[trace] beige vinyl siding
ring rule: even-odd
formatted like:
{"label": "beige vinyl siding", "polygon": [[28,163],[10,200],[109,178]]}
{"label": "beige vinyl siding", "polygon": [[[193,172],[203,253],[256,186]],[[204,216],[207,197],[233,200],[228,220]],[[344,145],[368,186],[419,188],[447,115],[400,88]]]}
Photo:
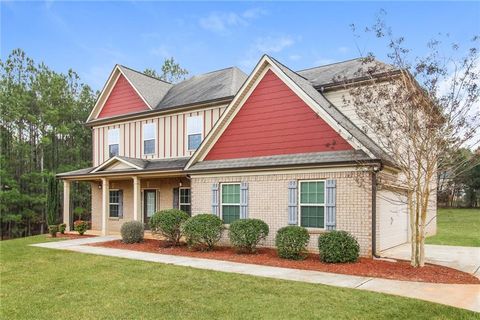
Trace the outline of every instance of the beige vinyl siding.
{"label": "beige vinyl siding", "polygon": [[[215,124],[225,109],[226,105],[197,110],[160,116],[156,116],[146,119],[127,121],[118,124],[93,127],[93,165],[97,166],[107,160],[109,156],[108,151],[108,130],[114,128],[120,128],[120,138],[119,155],[128,157],[152,159],[187,157],[192,155],[193,151],[187,151],[186,142],[187,127],[186,129],[187,117],[201,115],[203,119],[203,128],[202,137],[204,138]],[[143,155],[143,124],[152,122],[155,124],[156,140],[155,153],[150,155]]]}

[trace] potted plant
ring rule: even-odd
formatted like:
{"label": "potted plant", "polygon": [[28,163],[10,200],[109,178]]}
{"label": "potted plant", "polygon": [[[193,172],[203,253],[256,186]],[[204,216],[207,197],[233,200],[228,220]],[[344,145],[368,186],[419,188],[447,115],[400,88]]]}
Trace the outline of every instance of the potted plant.
{"label": "potted plant", "polygon": [[83,235],[86,231],[88,228],[88,221],[78,220],[74,222],[74,230],[78,232],[81,235]]}
{"label": "potted plant", "polygon": [[58,230],[58,226],[56,225],[50,225],[48,226],[49,232],[51,237],[56,237],[57,235]]}
{"label": "potted plant", "polygon": [[58,227],[58,229],[61,234],[65,234],[66,228],[66,224],[59,224]]}

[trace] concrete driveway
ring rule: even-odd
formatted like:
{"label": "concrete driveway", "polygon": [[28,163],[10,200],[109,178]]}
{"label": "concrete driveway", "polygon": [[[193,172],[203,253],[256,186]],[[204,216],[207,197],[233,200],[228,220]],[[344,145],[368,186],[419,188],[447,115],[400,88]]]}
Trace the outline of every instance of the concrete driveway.
{"label": "concrete driveway", "polygon": [[[454,268],[474,275],[480,279],[480,248],[476,247],[449,246],[441,245],[425,245],[426,262]],[[410,242],[381,252],[382,257],[397,259],[410,260],[411,247]]]}

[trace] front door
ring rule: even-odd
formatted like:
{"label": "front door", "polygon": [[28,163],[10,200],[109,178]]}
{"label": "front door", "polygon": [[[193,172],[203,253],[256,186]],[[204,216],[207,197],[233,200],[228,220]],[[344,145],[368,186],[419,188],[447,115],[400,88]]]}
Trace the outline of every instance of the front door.
{"label": "front door", "polygon": [[143,201],[144,205],[143,210],[144,214],[144,218],[145,228],[149,230],[149,220],[152,215],[156,212],[156,190],[144,190],[144,197]]}

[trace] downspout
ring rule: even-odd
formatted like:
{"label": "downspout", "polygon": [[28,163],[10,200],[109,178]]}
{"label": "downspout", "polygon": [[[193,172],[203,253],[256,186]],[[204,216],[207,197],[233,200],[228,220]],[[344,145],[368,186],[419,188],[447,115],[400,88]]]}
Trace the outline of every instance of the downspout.
{"label": "downspout", "polygon": [[377,173],[381,171],[383,169],[383,165],[381,162],[379,167],[374,166],[373,168],[372,175],[372,225],[372,256],[375,258],[380,258],[376,251],[376,209],[377,187]]}

